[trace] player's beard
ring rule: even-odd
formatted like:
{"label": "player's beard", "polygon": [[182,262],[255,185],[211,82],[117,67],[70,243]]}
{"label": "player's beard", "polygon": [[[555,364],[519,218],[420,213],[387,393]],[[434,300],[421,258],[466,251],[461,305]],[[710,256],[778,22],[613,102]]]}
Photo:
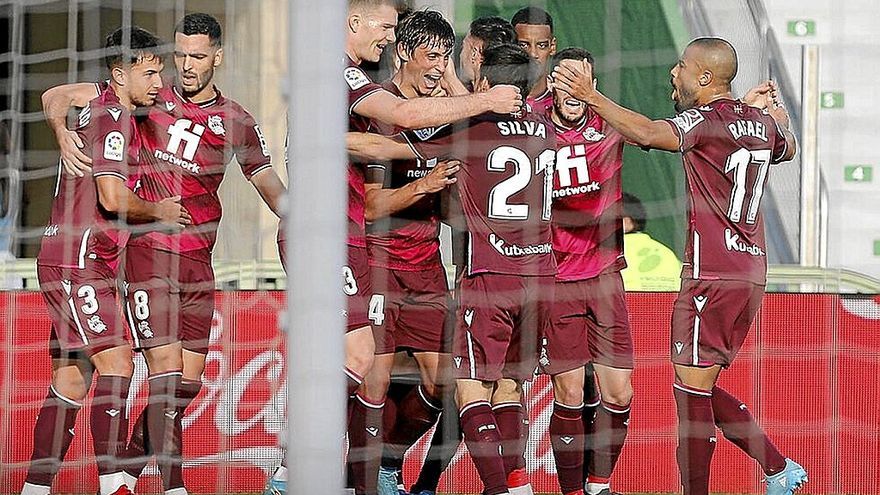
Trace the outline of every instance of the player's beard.
{"label": "player's beard", "polygon": [[190,97],[197,94],[206,88],[212,81],[214,72],[213,67],[209,70],[200,74],[198,73],[194,74],[194,86],[185,86],[184,79],[181,74],[178,78],[184,96]]}
{"label": "player's beard", "polygon": [[694,93],[687,90],[680,86],[674,88],[675,92],[674,105],[675,111],[679,113],[694,107],[696,104],[696,99]]}
{"label": "player's beard", "polygon": [[571,128],[575,126],[582,121],[586,113],[586,109],[574,117],[569,117],[564,113],[558,110],[554,107],[553,112],[560,121],[565,127]]}

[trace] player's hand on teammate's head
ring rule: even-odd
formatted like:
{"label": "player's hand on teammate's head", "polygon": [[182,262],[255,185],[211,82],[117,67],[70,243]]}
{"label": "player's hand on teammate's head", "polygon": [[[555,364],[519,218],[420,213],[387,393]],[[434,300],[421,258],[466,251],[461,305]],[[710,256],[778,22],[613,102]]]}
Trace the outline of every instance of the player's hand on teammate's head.
{"label": "player's hand on teammate's head", "polygon": [[460,170],[461,161],[456,160],[441,161],[424,177],[420,179],[421,183],[420,192],[426,193],[436,193],[442,191],[448,186],[457,182],[457,178],[453,176]]}
{"label": "player's hand on teammate's head", "polygon": [[158,204],[159,214],[159,222],[174,231],[178,231],[183,229],[188,225],[192,225],[192,219],[188,211],[182,206],[180,196],[162,199]]}
{"label": "player's hand on teammate's head", "polygon": [[[513,114],[521,111],[523,104],[523,99],[519,88],[511,85],[497,85],[490,88],[485,92],[490,96],[491,106],[491,111],[500,114]],[[481,83],[485,81],[484,78]]]}
{"label": "player's hand on teammate's head", "polygon": [[451,83],[457,82],[460,83],[460,79],[458,77],[456,72],[455,63],[450,59],[447,63],[446,68],[445,68],[440,81],[440,86],[447,86]]}
{"label": "player's hand on teammate's head", "polygon": [[573,97],[590,105],[592,98],[596,92],[596,83],[592,73],[592,67],[587,61],[569,60],[562,60],[554,69],[552,75],[552,86],[568,93]]}
{"label": "player's hand on teammate's head", "polygon": [[86,174],[91,172],[92,159],[82,151],[83,143],[78,134],[74,131],[68,130],[57,136],[57,139],[60,149],[64,173],[70,176],[77,177],[82,177]]}

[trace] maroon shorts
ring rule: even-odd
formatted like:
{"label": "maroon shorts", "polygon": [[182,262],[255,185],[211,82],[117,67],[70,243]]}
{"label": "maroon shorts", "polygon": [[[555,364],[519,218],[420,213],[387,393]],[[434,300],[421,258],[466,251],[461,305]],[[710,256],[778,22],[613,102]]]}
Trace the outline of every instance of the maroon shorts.
{"label": "maroon shorts", "polygon": [[525,380],[533,376],[537,365],[539,342],[548,327],[554,289],[554,276],[539,277],[493,274],[489,273],[466,277],[461,282],[457,296],[456,326],[453,341],[453,371],[455,378],[472,379],[489,382],[505,378]]}
{"label": "maroon shorts", "polygon": [[128,246],[125,265],[126,282],[125,287],[125,308],[135,349],[147,349],[179,341],[188,351],[207,354],[214,310],[214,274],[211,264],[166,251],[137,246]]}
{"label": "maroon shorts", "polygon": [[710,281],[686,279],[682,281],[682,286],[673,308],[671,336],[671,357],[674,364],[704,367],[715,365],[727,367],[733,362],[747,335],[753,320],[760,306],[764,293],[764,286],[744,281],[726,280]]}
{"label": "maroon shorts", "polygon": [[42,295],[47,307],[52,323],[50,338],[50,354],[53,359],[82,356],[88,358],[104,350],[127,344],[125,325],[119,305],[116,272],[104,264],[92,261],[86,269],[66,268],[38,265],[37,272]]}
{"label": "maroon shorts", "polygon": [[568,282],[556,282],[555,301],[552,307],[549,330],[542,340],[540,363],[542,372],[553,375],[579,368],[590,362],[614,368],[634,369],[634,350],[622,278],[618,271],[599,275],[587,280]]}
{"label": "maroon shorts", "polygon": [[375,295],[384,299],[384,315],[382,319],[373,321],[373,330],[376,347],[375,354],[387,354],[402,350],[421,352],[448,352],[445,338],[448,315],[448,287],[444,268],[438,265],[436,268],[419,271],[399,271],[378,267],[372,267],[372,282]]}
{"label": "maroon shorts", "polygon": [[384,317],[384,309],[381,297],[373,296],[370,275],[370,268],[368,262],[368,252],[366,247],[348,245],[348,264],[342,267],[343,283],[343,291],[347,298],[347,309],[343,312],[347,319],[347,333],[370,325],[371,321],[381,321]]}

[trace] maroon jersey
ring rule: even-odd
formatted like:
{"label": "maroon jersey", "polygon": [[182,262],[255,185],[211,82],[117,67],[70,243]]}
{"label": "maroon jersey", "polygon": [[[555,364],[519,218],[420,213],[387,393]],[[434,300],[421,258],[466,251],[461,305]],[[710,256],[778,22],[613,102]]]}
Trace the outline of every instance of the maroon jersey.
{"label": "maroon jersey", "polygon": [[[439,194],[433,194],[424,197],[407,208],[385,218],[374,221],[369,225],[367,239],[371,265],[400,271],[419,271],[433,269],[440,265],[439,243],[440,215]],[[425,176],[437,162],[430,162],[431,166],[420,160],[396,160],[388,164],[370,164],[370,168],[384,171],[385,187],[397,189]],[[382,134],[388,136],[399,133],[402,129],[374,120],[374,127]],[[390,79],[381,85],[384,89],[402,98],[405,97]],[[413,133],[413,138],[425,140],[440,129],[425,129]]]}
{"label": "maroon jersey", "polygon": [[553,198],[553,246],[559,269],[557,279],[564,281],[586,280],[605,272],[619,271],[626,267],[623,255],[623,242],[621,173],[624,138],[599,116],[591,112],[581,123],[570,129],[556,124],[557,146]]}
{"label": "maroon jersey", "polygon": [[489,273],[534,276],[556,274],[556,265],[552,252],[550,221],[550,196],[552,192],[552,169],[555,158],[556,140],[552,125],[543,114],[528,113],[520,118],[494,114],[485,114],[455,125],[446,127],[429,141],[420,141],[412,131],[403,134],[422,160],[451,157],[461,160],[462,164],[458,177],[458,193],[467,226],[467,257],[468,274]]}
{"label": "maroon jersey", "polygon": [[553,93],[549,87],[541,94],[533,98],[528,96],[527,100],[527,104],[531,107],[531,111],[535,113],[544,113],[550,110],[553,105]]}
{"label": "maroon jersey", "polygon": [[80,178],[71,177],[59,170],[49,223],[44,233],[37,261],[39,265],[85,269],[87,260],[101,260],[115,269],[118,264],[120,252],[128,240],[129,232],[117,224],[115,217],[109,214],[99,206],[96,178],[104,176],[116,177],[125,182],[130,180],[129,174],[137,164],[141,141],[134,119],[126,107],[121,105],[112,87],[108,86],[80,112],[76,131],[84,145],[83,152],[92,158],[92,176]]}
{"label": "maroon jersey", "polygon": [[192,216],[193,223],[178,234],[151,232],[131,239],[131,244],[177,253],[201,261],[210,262],[211,252],[215,243],[217,227],[222,213],[218,190],[228,164],[234,156],[248,180],[258,172],[272,165],[269,150],[260,128],[251,115],[237,103],[224,97],[218,90],[215,98],[201,103],[193,103],[179,93],[172,84],[161,89],[157,103],[151,110],[147,119],[139,120],[139,129],[144,142],[140,172],[141,178],[138,193],[144,200],[157,201],[180,194],[182,204]]}
{"label": "maroon jersey", "polygon": [[[366,247],[365,228],[365,191],[364,187],[365,177],[364,165],[350,162],[348,174],[349,189],[348,224],[348,244],[353,246]],[[371,127],[370,119],[356,113],[355,108],[362,100],[371,94],[384,89],[378,84],[373,82],[365,72],[349,58],[346,56],[347,66],[344,70],[344,78],[349,91],[349,132],[368,132]]]}
{"label": "maroon jersey", "polygon": [[687,179],[689,223],[682,278],[710,280],[717,279],[742,280],[763,285],[766,280],[766,253],[764,229],[760,206],[771,162],[778,163],[785,154],[787,145],[783,134],[769,114],[736,100],[721,99],[701,107],[687,110],[668,121],[681,140],[682,160]]}

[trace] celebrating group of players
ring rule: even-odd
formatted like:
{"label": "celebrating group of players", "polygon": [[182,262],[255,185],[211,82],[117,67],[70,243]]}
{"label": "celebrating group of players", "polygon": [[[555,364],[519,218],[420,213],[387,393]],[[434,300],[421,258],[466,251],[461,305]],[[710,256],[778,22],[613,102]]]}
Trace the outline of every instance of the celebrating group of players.
{"label": "celebrating group of players", "polygon": [[[344,80],[349,90],[349,262],[342,268],[344,293],[348,296],[345,371],[348,381],[348,474],[354,494],[397,494],[404,452],[436,424],[435,441],[412,493],[433,493],[458,443],[442,440],[463,438],[488,495],[531,493],[523,457],[529,432],[521,385],[538,370],[551,376],[555,400],[549,430],[562,493],[611,494],[609,481],[626,438],[632,398],[633,347],[620,272],[625,267],[621,213],[621,170],[624,145],[681,153],[688,183],[689,223],[682,288],[674,307],[670,350],[676,377],[673,389],[679,417],[678,463],[685,494],[706,494],[716,427],[763,467],[769,494],[790,494],[807,480],[805,469],[779,452],[740,401],[715,385],[720,370],[730,365],[745,338],[765,290],[766,258],[760,202],[770,165],[792,159],[797,147],[773,82],[760,83],[740,101],[730,93],[738,62],[732,45],[719,38],[700,38],[691,42],[670,73],[677,116],[656,122],[617,105],[596,90],[592,55],[582,48],[557,49],[551,15],[538,8],[524,8],[509,21],[495,17],[474,20],[461,46],[459,75],[450,60],[455,42],[452,26],[436,11],[414,11],[401,17],[395,0],[349,0]],[[209,259],[221,210],[216,190],[233,156],[269,206],[278,214],[284,187],[272,169],[265,139],[249,114],[214,87],[213,74],[222,59],[220,27],[211,16],[190,13],[175,29],[175,80],[163,83],[159,39],[138,28],[119,30],[107,38],[109,82],[56,87],[44,94],[44,108],[62,149],[63,167],[38,263],[41,286],[52,317],[53,381],[34,430],[34,454],[23,494],[46,495],[72,437],[72,426],[97,368],[90,422],[103,495],[129,493],[151,454],[156,455],[166,494],[184,494],[181,464],[183,411],[199,392],[213,307],[213,276]],[[148,405],[129,434],[125,406],[132,369],[129,339],[145,355],[150,372]],[[453,227],[458,274],[451,298],[439,250],[440,220]],[[389,386],[398,350],[412,354],[419,368],[418,385],[399,388]],[[383,84],[374,83],[360,64],[377,61],[390,46],[397,71]],[[286,468],[282,465],[268,481],[268,493],[286,493]],[[83,106],[75,132],[67,130],[64,117],[69,107]],[[116,277],[123,279],[121,309],[116,299]]]}

